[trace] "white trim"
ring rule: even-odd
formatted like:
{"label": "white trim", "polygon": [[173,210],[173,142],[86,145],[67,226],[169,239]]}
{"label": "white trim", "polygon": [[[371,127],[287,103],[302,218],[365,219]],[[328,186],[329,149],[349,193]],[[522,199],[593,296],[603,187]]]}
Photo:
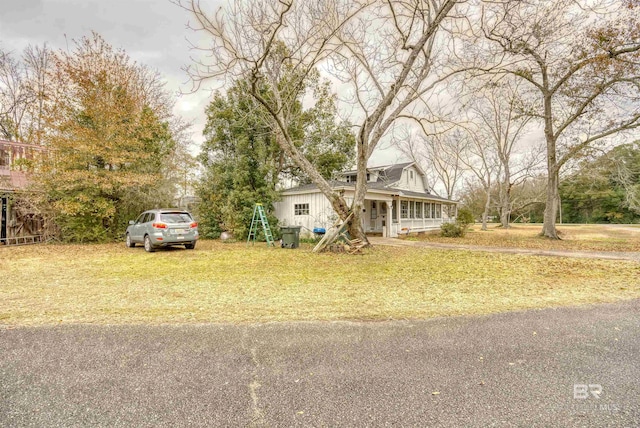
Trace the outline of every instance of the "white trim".
{"label": "white trim", "polygon": [[[438,197],[427,196],[407,195],[400,189],[391,190],[379,189],[371,189],[367,188],[366,193],[367,194],[385,195],[391,197],[398,196],[411,199],[417,199],[442,203],[459,204],[459,202],[453,200],[441,199]],[[319,189],[294,190],[286,190],[281,192],[282,196],[298,195],[309,194],[322,193]],[[331,188],[335,191],[345,191],[354,192],[355,188],[341,186],[339,187]],[[365,194],[365,199],[373,199],[375,198],[367,197]]]}
{"label": "white trim", "polygon": [[[292,189],[281,191],[281,195],[283,196],[296,195],[308,194],[319,193],[323,193],[317,188],[313,189],[298,190]],[[336,187],[332,188],[332,190],[337,191],[344,191],[353,190],[353,188],[341,186],[340,187]]]}

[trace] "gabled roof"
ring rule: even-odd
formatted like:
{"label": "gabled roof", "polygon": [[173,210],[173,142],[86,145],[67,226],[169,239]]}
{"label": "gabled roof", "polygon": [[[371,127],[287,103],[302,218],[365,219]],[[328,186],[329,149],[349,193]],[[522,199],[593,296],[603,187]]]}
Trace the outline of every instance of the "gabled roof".
{"label": "gabled roof", "polygon": [[[413,166],[424,176],[424,172],[416,162],[405,162],[405,163],[386,165],[367,168],[367,172],[379,171],[377,182],[369,182],[367,186],[372,187],[371,184],[382,183],[386,185],[391,185],[401,180],[403,171],[408,167]],[[352,170],[341,173],[343,176],[356,174],[358,170]]]}
{"label": "gabled roof", "polygon": [[[302,192],[312,190],[318,190],[317,184],[312,183],[308,183],[310,184],[306,184],[282,190],[283,193],[290,192]],[[354,184],[335,180],[327,180],[328,184],[333,188],[346,187],[344,188],[354,187]]]}
{"label": "gabled roof", "polygon": [[[387,186],[387,183],[381,182],[371,182],[367,184],[367,190],[376,190],[384,194],[432,200],[447,202],[456,202],[433,194],[411,191]],[[317,185],[310,183],[281,191],[283,195],[319,191]],[[333,180],[329,180],[328,183],[334,189],[355,189],[355,183],[350,183]]]}
{"label": "gabled roof", "polygon": [[398,182],[402,178],[402,174],[404,169],[416,163],[414,162],[405,163],[387,166],[383,171],[382,177],[378,177],[378,181],[383,181],[389,183],[389,184]]}
{"label": "gabled roof", "polygon": [[[399,188],[394,186],[401,180],[403,171],[410,166],[414,167],[424,176],[424,171],[414,162],[406,162],[404,163],[367,168],[368,172],[375,171],[379,172],[377,181],[373,182],[367,182],[367,191],[371,190],[379,194],[395,195],[400,196],[447,202],[457,202],[426,192],[418,192]],[[312,183],[282,190],[282,195],[288,195],[300,193],[306,193],[319,192],[319,188]],[[355,183],[335,180],[327,180],[328,184],[335,190],[342,189],[355,189]],[[357,171],[354,170],[341,173],[344,176],[356,174]]]}
{"label": "gabled roof", "polygon": [[[401,171],[405,168],[415,163],[416,162],[405,162],[407,163],[394,164],[390,165],[386,165],[371,167],[367,167],[367,172],[376,171],[384,171],[386,172],[394,169],[394,170],[399,168],[401,177]],[[351,170],[340,173],[340,175],[352,175],[357,173],[357,170]]]}

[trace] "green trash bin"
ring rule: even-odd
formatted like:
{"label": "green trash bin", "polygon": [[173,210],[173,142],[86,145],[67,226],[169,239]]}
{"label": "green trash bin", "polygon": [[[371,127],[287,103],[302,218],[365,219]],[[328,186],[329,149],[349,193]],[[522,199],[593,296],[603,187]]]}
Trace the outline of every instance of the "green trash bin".
{"label": "green trash bin", "polygon": [[288,227],[281,227],[281,232],[282,236],[281,247],[284,248],[291,248],[291,249],[299,247],[299,239],[301,226],[290,226]]}

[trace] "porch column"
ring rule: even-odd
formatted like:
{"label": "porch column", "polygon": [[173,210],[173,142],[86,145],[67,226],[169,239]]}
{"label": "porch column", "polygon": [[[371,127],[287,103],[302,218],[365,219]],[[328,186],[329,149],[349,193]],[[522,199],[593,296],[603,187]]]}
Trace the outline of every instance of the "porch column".
{"label": "porch column", "polygon": [[385,225],[384,225],[382,233],[383,233],[383,237],[387,237],[391,235],[391,225],[393,221],[392,214],[393,204],[393,200],[388,200],[390,201],[385,201],[386,207],[386,209],[384,217]]}

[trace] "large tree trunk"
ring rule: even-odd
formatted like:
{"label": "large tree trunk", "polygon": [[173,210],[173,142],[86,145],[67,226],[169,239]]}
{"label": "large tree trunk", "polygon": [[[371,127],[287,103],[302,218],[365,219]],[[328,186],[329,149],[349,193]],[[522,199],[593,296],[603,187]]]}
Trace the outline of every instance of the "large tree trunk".
{"label": "large tree trunk", "polygon": [[546,205],[544,213],[544,219],[543,228],[541,234],[546,237],[554,239],[559,239],[556,228],[556,220],[558,212],[559,193],[558,189],[559,177],[557,172],[550,172],[549,174],[547,188]]}
{"label": "large tree trunk", "polygon": [[504,174],[504,178],[500,194],[501,216],[501,223],[502,227],[506,229],[510,228],[511,202],[511,180],[510,171],[509,167],[508,162],[504,162],[503,166],[505,170]]}
{"label": "large tree trunk", "polygon": [[367,174],[366,168],[367,166],[367,145],[362,143],[361,141],[358,141],[357,148],[357,161],[356,165],[357,171],[357,175],[354,198],[351,210],[354,214],[348,224],[348,231],[350,236],[361,240],[369,245],[363,226],[363,212],[364,204],[367,188],[366,178]]}
{"label": "large tree trunk", "polygon": [[[540,235],[553,239],[559,239],[556,228],[556,220],[558,208],[559,192],[558,188],[559,180],[559,173],[557,164],[556,141],[553,130],[551,96],[547,91],[544,97],[545,121],[545,136],[547,148],[547,174],[548,172],[546,203],[544,214],[543,227]],[[545,70],[543,73],[544,86],[548,88],[548,79]]]}
{"label": "large tree trunk", "polygon": [[504,201],[500,204],[502,205],[501,212],[501,224],[503,228],[507,229],[511,227],[510,224],[510,217],[511,213],[510,208],[510,202],[506,201]]}
{"label": "large tree trunk", "polygon": [[482,216],[482,223],[481,230],[486,231],[487,229],[487,221],[490,208],[491,199],[490,190],[491,189],[487,189],[486,192],[486,199],[484,209]]}
{"label": "large tree trunk", "polygon": [[350,210],[344,197],[334,190],[318,171],[298,149],[291,138],[285,125],[286,121],[281,112],[276,112],[261,95],[258,89],[256,76],[252,80],[251,95],[270,112],[274,121],[275,128],[278,129],[276,141],[289,158],[306,173],[309,178],[329,201],[337,215],[344,221],[349,218],[349,213],[354,212],[347,224],[348,232],[352,239],[356,238],[369,245],[362,224],[362,213],[366,192],[366,185],[367,145],[359,141],[357,149],[357,177],[354,200]]}

